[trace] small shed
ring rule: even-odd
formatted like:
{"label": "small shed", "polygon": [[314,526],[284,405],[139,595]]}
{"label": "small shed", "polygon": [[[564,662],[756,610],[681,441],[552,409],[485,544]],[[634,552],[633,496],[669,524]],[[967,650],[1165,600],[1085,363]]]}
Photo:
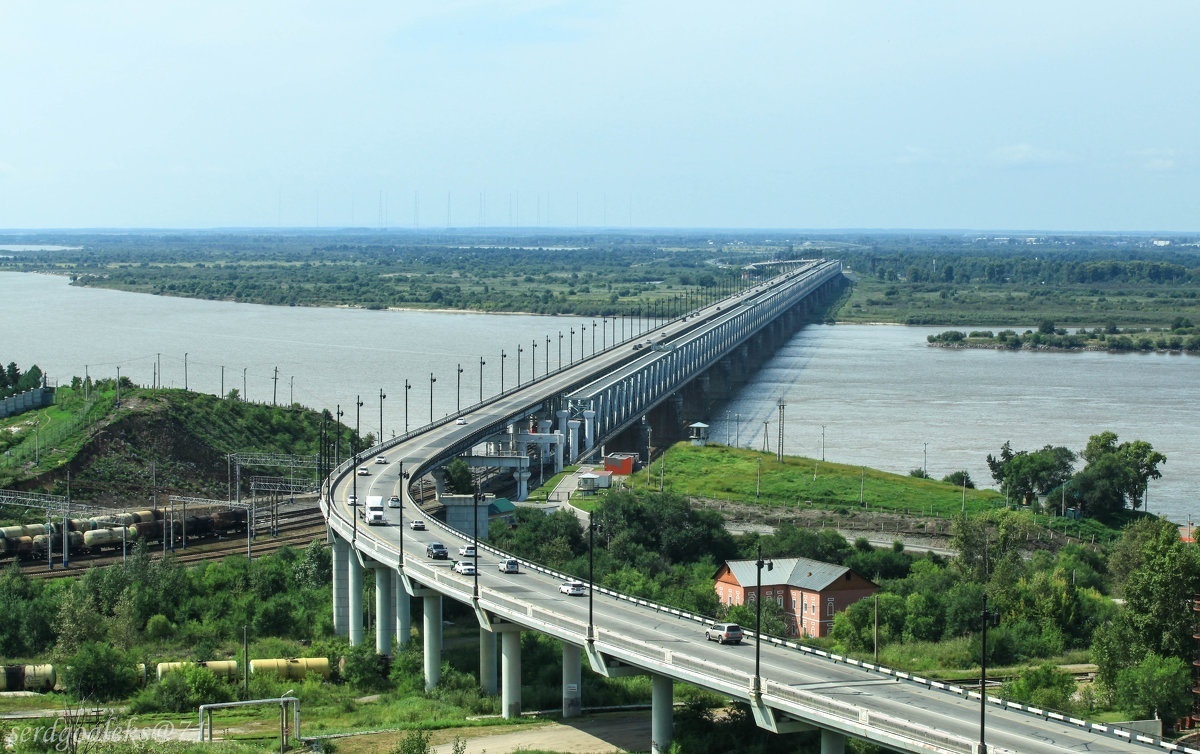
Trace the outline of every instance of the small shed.
{"label": "small shed", "polygon": [[586,472],[579,475],[578,482],[578,491],[582,494],[594,494],[598,488],[598,474],[591,472]]}
{"label": "small shed", "polygon": [[705,446],[709,435],[709,425],[701,422],[696,422],[688,425],[689,433],[689,437],[693,446]]}
{"label": "small shed", "polygon": [[617,475],[628,476],[632,475],[635,469],[635,464],[638,457],[637,454],[629,453],[613,453],[605,456],[604,461],[605,470],[610,471]]}

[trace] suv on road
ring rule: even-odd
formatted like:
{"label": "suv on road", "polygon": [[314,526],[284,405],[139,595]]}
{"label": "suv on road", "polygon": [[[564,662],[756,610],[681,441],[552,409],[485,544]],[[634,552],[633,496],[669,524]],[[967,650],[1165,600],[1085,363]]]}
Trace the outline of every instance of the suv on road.
{"label": "suv on road", "polygon": [[449,559],[449,552],[445,545],[439,542],[434,542],[427,545],[427,557],[433,559]]}
{"label": "suv on road", "polygon": [[474,558],[476,555],[476,549],[474,545],[465,545],[460,547],[458,551],[459,556],[465,558]]}
{"label": "suv on road", "polygon": [[740,643],[743,638],[743,630],[737,623],[716,623],[709,626],[705,633],[707,641],[716,641],[721,644],[730,643]]}
{"label": "suv on road", "polygon": [[498,564],[498,570],[503,573],[507,574],[511,573],[515,574],[520,572],[520,565],[518,560],[514,559],[503,559]]}

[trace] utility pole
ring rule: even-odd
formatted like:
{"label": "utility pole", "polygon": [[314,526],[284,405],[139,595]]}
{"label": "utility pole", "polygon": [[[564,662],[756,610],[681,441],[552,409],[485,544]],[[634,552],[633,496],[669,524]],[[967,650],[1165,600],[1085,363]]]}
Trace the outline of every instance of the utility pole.
{"label": "utility pole", "polygon": [[778,404],[779,418],[779,422],[777,444],[777,460],[782,465],[784,458],[784,441],[785,419],[785,409],[786,405],[781,399]]}
{"label": "utility pole", "polygon": [[379,441],[383,440],[385,431],[384,428],[383,411],[384,401],[387,397],[382,388],[381,387],[379,392],[380,408],[380,430]]}
{"label": "utility pole", "polygon": [[272,406],[277,405],[277,393],[278,381],[279,377],[278,375],[279,369],[276,365],[273,372],[273,385]]}

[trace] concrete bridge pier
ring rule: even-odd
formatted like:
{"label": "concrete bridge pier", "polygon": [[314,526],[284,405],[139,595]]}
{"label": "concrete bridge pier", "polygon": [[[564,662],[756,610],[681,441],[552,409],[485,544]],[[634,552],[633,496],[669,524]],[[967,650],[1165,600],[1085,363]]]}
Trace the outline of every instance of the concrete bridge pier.
{"label": "concrete bridge pier", "polygon": [[423,637],[425,690],[430,692],[440,681],[440,672],[442,645],[442,596],[436,593],[423,596]]}
{"label": "concrete bridge pier", "polygon": [[387,656],[392,654],[392,647],[396,623],[391,616],[393,601],[392,595],[393,581],[391,568],[379,562],[374,568],[376,583],[376,653]]}
{"label": "concrete bridge pier", "polygon": [[348,636],[348,562],[350,555],[348,541],[334,534],[332,544],[332,587],[333,619],[335,634],[342,636]]}
{"label": "concrete bridge pier", "polygon": [[363,575],[364,568],[357,550],[353,550],[348,557],[348,638],[351,646],[356,646],[363,641]]}
{"label": "concrete bridge pier", "polygon": [[569,438],[570,448],[568,454],[568,458],[572,461],[577,461],[582,459],[582,454],[579,439],[579,429],[581,421],[572,419],[567,422],[569,430]]}
{"label": "concrete bridge pier", "polygon": [[508,719],[518,718],[521,713],[521,662],[520,627],[512,626],[502,632],[501,647],[502,668],[501,689],[501,703],[503,718]]}
{"label": "concrete bridge pier", "polygon": [[585,455],[590,457],[595,443],[595,425],[596,411],[591,409],[587,409],[582,412],[584,419],[584,451],[581,458]]}
{"label": "concrete bridge pier", "polygon": [[411,609],[411,597],[403,583],[403,566],[392,575],[393,579],[393,590],[395,597],[395,619],[397,646],[402,649],[411,639],[412,622]]}
{"label": "concrete bridge pier", "polygon": [[554,474],[562,473],[564,466],[564,444],[565,436],[560,430],[555,430],[554,434],[557,436],[557,440],[554,444]]}
{"label": "concrete bridge pier", "polygon": [[846,736],[838,732],[825,729],[821,729],[820,754],[845,754]]}
{"label": "concrete bridge pier", "polygon": [[516,502],[524,501],[528,496],[528,484],[532,474],[527,468],[519,468],[513,475],[517,485]]}
{"label": "concrete bridge pier", "polygon": [[556,414],[558,418],[558,431],[566,438],[570,437],[568,424],[569,414],[568,410],[558,410]]}
{"label": "concrete bridge pier", "polygon": [[480,672],[479,676],[480,686],[485,694],[492,696],[496,695],[498,691],[497,654],[497,634],[493,631],[480,627],[480,643],[479,652]]}
{"label": "concrete bridge pier", "polygon": [[581,689],[582,675],[581,648],[564,642],[562,646],[562,714],[564,718],[575,717],[581,715]]}
{"label": "concrete bridge pier", "polygon": [[654,674],[652,678],[652,705],[651,754],[665,754],[669,751],[673,735],[673,681],[670,677]]}
{"label": "concrete bridge pier", "polygon": [[444,467],[437,467],[430,472],[434,479],[436,495],[440,499],[446,492],[446,472]]}

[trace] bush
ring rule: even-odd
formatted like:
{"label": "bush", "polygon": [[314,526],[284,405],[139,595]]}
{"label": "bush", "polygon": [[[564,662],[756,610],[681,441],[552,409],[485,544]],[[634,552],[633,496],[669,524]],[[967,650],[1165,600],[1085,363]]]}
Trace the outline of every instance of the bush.
{"label": "bush", "polygon": [[145,633],[148,639],[159,640],[170,638],[175,633],[175,627],[167,617],[161,614],[157,614],[148,619],[145,629]]}
{"label": "bush", "polygon": [[103,701],[125,697],[137,687],[137,673],[134,662],[121,651],[110,645],[102,643],[86,643],[73,655],[66,659],[62,682],[69,693],[76,698]]}
{"label": "bush", "polygon": [[344,681],[356,689],[363,691],[382,691],[388,687],[387,662],[386,658],[375,653],[374,647],[362,643],[349,649],[343,658],[342,667],[342,677]]}
{"label": "bush", "polygon": [[161,680],[136,697],[131,705],[131,712],[167,711],[172,712],[192,712],[201,704],[233,701],[235,695],[233,687],[215,675],[209,668],[201,666],[188,666],[168,673]]}

